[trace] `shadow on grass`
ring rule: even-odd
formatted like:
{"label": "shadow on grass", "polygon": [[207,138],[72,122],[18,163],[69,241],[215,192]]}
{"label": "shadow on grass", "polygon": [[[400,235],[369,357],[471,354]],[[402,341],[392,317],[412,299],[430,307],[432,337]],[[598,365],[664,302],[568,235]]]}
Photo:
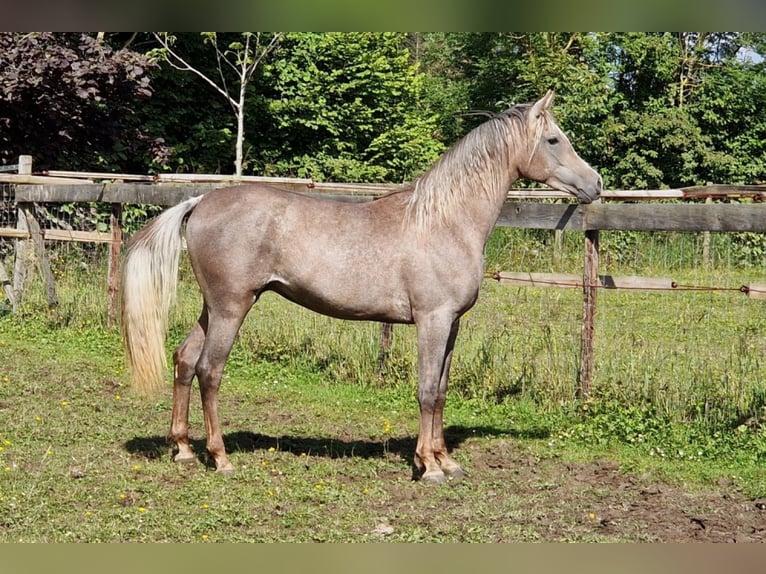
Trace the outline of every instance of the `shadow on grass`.
{"label": "shadow on grass", "polygon": [[[297,455],[305,454],[336,459],[349,457],[378,458],[393,455],[409,460],[413,458],[417,437],[393,437],[387,440],[342,440],[338,438],[288,435],[272,436],[246,431],[236,431],[224,435],[224,443],[228,453],[244,452],[255,452],[272,448]],[[526,431],[515,431],[490,427],[448,426],[445,430],[445,439],[450,449],[457,448],[469,438],[481,438],[506,437],[526,439],[539,439],[548,437],[547,429],[534,429]],[[165,437],[156,436],[130,438],[125,444],[126,450],[132,454],[143,456],[150,460],[170,456],[174,445],[169,445]],[[205,439],[191,439],[192,446],[201,461],[208,463],[205,451]]]}

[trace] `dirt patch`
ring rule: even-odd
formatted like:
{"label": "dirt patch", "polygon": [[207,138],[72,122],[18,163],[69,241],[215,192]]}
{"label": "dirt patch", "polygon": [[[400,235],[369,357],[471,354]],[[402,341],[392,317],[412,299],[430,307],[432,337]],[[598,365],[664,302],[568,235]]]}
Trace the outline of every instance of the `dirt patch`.
{"label": "dirt patch", "polygon": [[625,473],[612,461],[602,460],[586,463],[571,463],[521,454],[518,446],[505,441],[473,442],[460,446],[459,454],[470,461],[469,476],[460,483],[443,486],[428,486],[405,480],[395,474],[382,478],[388,496],[379,505],[380,528],[372,532],[384,539],[417,524],[430,537],[473,541],[471,529],[481,526],[480,542],[564,542],[766,542],[766,500],[747,500],[729,483],[706,489],[675,487],[649,478]]}
{"label": "dirt patch", "polygon": [[500,440],[488,451],[485,446],[466,444],[462,447],[471,451],[472,473],[485,479],[506,482],[516,495],[517,515],[524,525],[539,535],[541,540],[613,540],[659,542],[766,542],[766,500],[747,500],[725,481],[713,489],[686,489],[669,485],[648,478],[623,473],[615,462],[602,460],[589,463],[566,463],[559,460],[520,456],[513,446]]}

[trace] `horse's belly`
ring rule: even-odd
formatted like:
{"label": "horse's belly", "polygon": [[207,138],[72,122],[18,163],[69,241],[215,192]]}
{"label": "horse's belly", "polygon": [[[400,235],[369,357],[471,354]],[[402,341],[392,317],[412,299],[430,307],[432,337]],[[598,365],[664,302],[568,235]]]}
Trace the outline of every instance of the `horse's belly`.
{"label": "horse's belly", "polygon": [[358,283],[353,287],[347,284],[339,288],[329,289],[308,288],[287,284],[280,284],[272,285],[271,289],[286,298],[309,309],[322,314],[342,319],[383,321],[397,323],[412,323],[412,314],[409,299],[403,295],[397,296],[390,292],[385,293],[362,283]]}

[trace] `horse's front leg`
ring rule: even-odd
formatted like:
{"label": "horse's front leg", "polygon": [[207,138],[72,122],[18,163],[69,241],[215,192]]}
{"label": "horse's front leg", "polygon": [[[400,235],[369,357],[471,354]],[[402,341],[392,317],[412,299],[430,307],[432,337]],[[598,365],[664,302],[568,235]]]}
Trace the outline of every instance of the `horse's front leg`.
{"label": "horse's front leg", "polygon": [[419,384],[418,397],[420,409],[420,425],[417,445],[415,450],[414,463],[424,481],[440,483],[448,476],[462,476],[463,472],[459,465],[448,456],[443,429],[443,411],[446,400],[447,382],[452,352],[460,323],[455,319],[435,314],[421,319],[417,324],[418,334],[418,370]]}
{"label": "horse's front leg", "polygon": [[433,445],[434,455],[442,471],[447,477],[457,479],[462,478],[465,474],[460,465],[449,456],[444,435],[443,420],[444,406],[445,408],[449,376],[454,347],[459,328],[459,318],[452,325],[445,353],[444,363],[441,373],[433,418]]}
{"label": "horse's front leg", "polygon": [[188,430],[189,407],[192,381],[195,375],[195,370],[205,339],[204,329],[206,328],[206,313],[203,309],[202,316],[184,341],[175,351],[173,356],[174,372],[173,403],[171,425],[167,441],[175,443],[178,451],[173,460],[180,463],[186,463],[195,461],[195,455],[190,444]]}

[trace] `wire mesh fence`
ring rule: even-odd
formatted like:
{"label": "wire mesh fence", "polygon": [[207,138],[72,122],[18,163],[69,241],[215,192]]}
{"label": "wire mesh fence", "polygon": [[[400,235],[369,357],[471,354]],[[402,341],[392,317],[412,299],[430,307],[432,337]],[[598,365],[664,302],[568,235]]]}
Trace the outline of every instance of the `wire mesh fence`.
{"label": "wire mesh fence", "polygon": [[[0,229],[15,229],[17,226],[17,212],[15,198],[12,185],[8,184],[0,183]],[[14,241],[10,238],[0,236],[0,262],[11,255],[13,251]]]}

